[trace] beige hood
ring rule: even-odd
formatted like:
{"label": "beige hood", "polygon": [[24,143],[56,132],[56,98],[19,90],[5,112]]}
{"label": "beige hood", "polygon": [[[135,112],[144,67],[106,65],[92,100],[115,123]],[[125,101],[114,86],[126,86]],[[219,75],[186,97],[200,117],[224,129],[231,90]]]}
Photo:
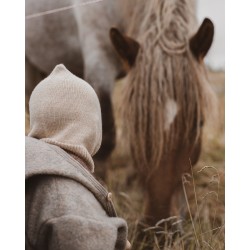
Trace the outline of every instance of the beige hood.
{"label": "beige hood", "polygon": [[38,84],[32,93],[29,104],[30,114],[30,132],[28,136],[36,138],[57,146],[75,155],[85,162],[92,173],[94,170],[94,163],[92,157],[98,150],[101,144],[102,136],[101,110],[98,98],[94,90],[88,83],[72,74],[64,65],[61,64],[56,66],[50,75]]}

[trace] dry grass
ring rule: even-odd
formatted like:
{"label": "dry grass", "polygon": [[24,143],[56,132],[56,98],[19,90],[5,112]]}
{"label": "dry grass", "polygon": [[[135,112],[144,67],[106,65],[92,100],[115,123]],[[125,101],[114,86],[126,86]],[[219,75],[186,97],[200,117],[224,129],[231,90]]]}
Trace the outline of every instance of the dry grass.
{"label": "dry grass", "polygon": [[[186,216],[184,221],[182,222],[184,233],[181,237],[179,236],[172,242],[172,232],[168,232],[166,228],[166,222],[178,223],[178,218],[174,216],[159,222],[157,227],[161,229],[161,234],[170,245],[166,245],[164,249],[213,249],[220,250],[225,248],[224,221],[225,190],[224,141],[224,89],[225,77],[224,72],[210,73],[209,77],[212,85],[219,99],[219,116],[216,120],[209,123],[204,132],[203,151],[199,162],[193,169],[193,176],[184,176],[183,185],[186,196]],[[129,239],[133,246],[136,236],[136,231],[138,222],[142,214],[143,192],[137,180],[127,180],[133,173],[133,169],[128,152],[128,146],[122,138],[121,129],[121,119],[119,110],[117,108],[120,104],[121,89],[122,81],[116,83],[116,85],[113,96],[113,100],[115,111],[117,130],[117,146],[111,157],[107,183],[108,187],[114,194],[114,200],[118,214],[127,220],[129,228]],[[154,249],[158,249],[158,240],[154,231],[155,228],[148,228],[148,234],[152,236]],[[28,116],[26,113],[26,119],[25,134],[29,131]],[[141,249],[147,243],[142,240],[137,250]]]}

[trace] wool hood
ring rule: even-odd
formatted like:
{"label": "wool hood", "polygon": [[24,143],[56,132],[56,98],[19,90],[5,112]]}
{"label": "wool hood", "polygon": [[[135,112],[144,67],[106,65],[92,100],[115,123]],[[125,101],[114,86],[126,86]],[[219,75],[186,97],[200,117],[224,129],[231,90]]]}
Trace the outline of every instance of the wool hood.
{"label": "wool hood", "polygon": [[94,90],[88,83],[72,74],[64,65],[61,64],[56,66],[50,75],[38,84],[31,94],[29,105],[30,113],[30,131],[28,135],[30,137],[36,138],[59,147],[76,156],[83,160],[92,172],[94,171],[94,163],[92,157],[98,150],[101,144],[102,136],[101,110],[98,98]]}

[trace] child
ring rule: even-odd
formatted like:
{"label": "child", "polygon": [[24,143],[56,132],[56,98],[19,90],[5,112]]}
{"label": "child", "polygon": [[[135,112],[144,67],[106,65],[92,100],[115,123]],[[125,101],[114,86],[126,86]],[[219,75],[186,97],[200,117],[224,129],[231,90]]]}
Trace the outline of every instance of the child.
{"label": "child", "polygon": [[127,237],[127,223],[122,219],[117,217],[111,199],[111,194],[91,175],[94,171],[94,163],[92,157],[99,149],[102,137],[101,110],[97,95],[90,85],[70,72],[62,64],[57,66],[49,76],[38,84],[30,97],[30,131],[26,140],[26,192],[25,196],[26,204],[26,249],[81,250],[131,249]]}

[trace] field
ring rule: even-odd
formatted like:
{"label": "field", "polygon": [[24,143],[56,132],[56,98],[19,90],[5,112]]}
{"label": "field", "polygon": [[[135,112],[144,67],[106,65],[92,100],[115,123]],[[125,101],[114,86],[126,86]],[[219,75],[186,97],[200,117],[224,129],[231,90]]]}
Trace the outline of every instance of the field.
{"label": "field", "polygon": [[[197,165],[192,168],[193,172],[192,176],[187,176],[183,184],[184,191],[186,195],[186,216],[182,224],[184,233],[176,238],[172,242],[172,232],[167,232],[165,225],[166,221],[178,222],[177,214],[173,213],[173,217],[166,218],[157,226],[162,227],[162,235],[167,239],[165,249],[213,249],[220,250],[225,248],[225,237],[224,233],[225,229],[224,211],[225,203],[224,195],[225,185],[225,178],[224,151],[225,147],[224,142],[224,107],[225,77],[224,72],[210,72],[209,76],[212,86],[215,91],[218,98],[218,116],[215,120],[208,122],[204,129],[203,146],[201,157]],[[122,138],[120,113],[118,108],[120,104],[121,89],[122,81],[116,83],[113,95],[113,101],[115,109],[117,132],[117,146],[113,153],[109,162],[108,178],[106,184],[109,190],[113,193],[114,201],[118,214],[127,220],[129,229],[129,239],[133,246],[136,236],[136,227],[143,210],[143,192],[137,180],[132,178],[134,172],[129,155],[127,145]],[[154,232],[154,228],[149,228],[148,233],[152,236],[154,249],[158,249],[158,243]],[[30,119],[26,113],[26,135],[29,129],[28,120]],[[138,250],[144,246],[143,240],[136,250]]]}

